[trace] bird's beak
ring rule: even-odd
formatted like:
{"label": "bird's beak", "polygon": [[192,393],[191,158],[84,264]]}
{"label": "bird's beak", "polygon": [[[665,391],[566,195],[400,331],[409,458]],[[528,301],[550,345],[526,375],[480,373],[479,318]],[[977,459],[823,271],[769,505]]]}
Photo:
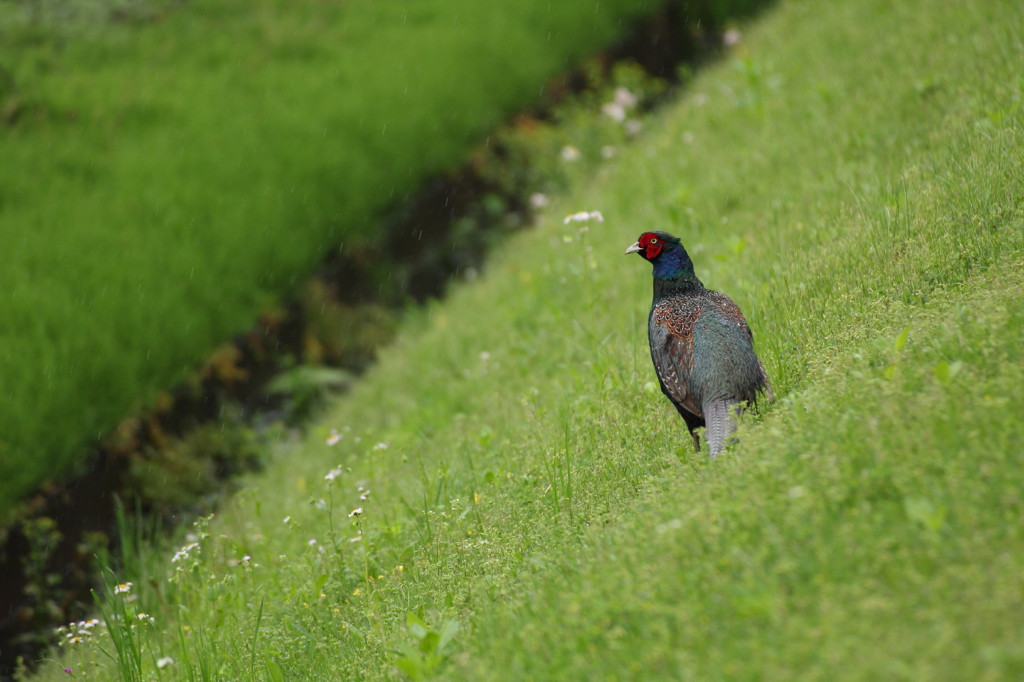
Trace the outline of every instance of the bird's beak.
{"label": "bird's beak", "polygon": [[641,251],[641,248],[638,241],[629,246],[626,250],[624,255],[628,255],[633,253],[637,253]]}

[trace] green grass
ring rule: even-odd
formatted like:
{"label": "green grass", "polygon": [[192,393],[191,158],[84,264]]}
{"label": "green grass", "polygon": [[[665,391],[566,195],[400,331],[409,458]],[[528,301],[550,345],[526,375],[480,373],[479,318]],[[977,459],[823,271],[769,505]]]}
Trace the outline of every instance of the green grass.
{"label": "green grass", "polygon": [[[304,443],[282,445],[279,459],[197,536],[189,558],[168,564],[173,548],[143,553],[128,571],[140,588],[130,609],[145,609],[158,623],[139,637],[144,672],[166,655],[176,661],[155,675],[168,679],[758,679],[1018,679],[1024,670],[1020,447],[1024,434],[1019,408],[1024,380],[1024,144],[1022,10],[1018,3],[821,3],[792,0],[745,28],[745,40],[732,56],[699,76],[680,100],[647,122],[647,133],[551,210],[551,216],[498,251],[483,278],[407,319],[398,341]],[[681,234],[705,282],[730,294],[743,307],[776,389],[777,402],[742,425],[740,445],[713,462],[690,452],[684,426],[657,390],[645,347],[650,267],[621,250],[650,226]],[[61,677],[64,665],[99,679],[131,667],[106,664],[94,642],[49,665],[39,678]],[[560,214],[600,208],[608,222],[564,225]],[[330,427],[345,435],[333,448],[323,442]]]}
{"label": "green grass", "polygon": [[218,0],[183,6],[150,23],[87,23],[72,32],[35,27],[17,19],[35,4],[0,6],[0,116],[5,124],[0,137],[0,287],[4,292],[0,307],[0,512],[34,485],[80,461],[85,446],[197,367],[216,345],[249,327],[333,250],[379,241],[376,214],[408,196],[427,178],[459,164],[472,146],[512,111],[538,102],[545,82],[615,39],[647,5],[636,0],[552,3],[536,0],[483,5],[477,2],[346,2]]}

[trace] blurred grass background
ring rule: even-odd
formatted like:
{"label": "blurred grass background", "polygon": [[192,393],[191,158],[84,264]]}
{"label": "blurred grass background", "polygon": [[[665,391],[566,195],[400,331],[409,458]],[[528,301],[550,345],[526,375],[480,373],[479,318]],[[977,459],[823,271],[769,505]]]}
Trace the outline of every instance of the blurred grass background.
{"label": "blurred grass background", "polygon": [[[658,6],[645,0],[480,2],[458,0],[320,2],[312,0],[216,0],[200,3],[138,2],[0,2],[0,355],[0,514],[41,480],[70,471],[89,443],[191,371],[217,344],[252,325],[333,249],[355,250],[380,238],[377,216],[385,208],[401,203],[428,177],[459,164],[468,150],[509,113],[540,101],[544,83],[622,35],[636,17]],[[753,3],[708,2],[714,9]]]}

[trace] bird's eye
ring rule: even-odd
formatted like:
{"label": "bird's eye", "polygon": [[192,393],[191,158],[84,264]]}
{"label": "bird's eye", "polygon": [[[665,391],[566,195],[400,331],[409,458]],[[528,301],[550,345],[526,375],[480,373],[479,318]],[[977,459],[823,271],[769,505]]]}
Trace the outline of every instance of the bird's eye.
{"label": "bird's eye", "polygon": [[649,242],[650,245],[656,245],[658,242],[659,241],[655,238],[651,238]]}

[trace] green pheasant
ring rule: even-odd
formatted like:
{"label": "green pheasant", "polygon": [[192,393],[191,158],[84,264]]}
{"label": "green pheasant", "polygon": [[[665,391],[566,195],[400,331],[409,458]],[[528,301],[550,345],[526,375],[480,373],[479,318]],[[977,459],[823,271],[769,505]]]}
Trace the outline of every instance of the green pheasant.
{"label": "green pheasant", "polygon": [[765,393],[772,394],[768,377],[754,350],[752,334],[738,306],[724,294],[706,288],[696,275],[692,261],[677,237],[664,232],[644,232],[625,254],[637,253],[653,265],[653,301],[648,320],[648,330],[651,355],[662,392],[666,395],[686,422],[696,450],[701,448],[696,428],[705,427],[712,458],[722,451],[736,429],[735,412]]}

